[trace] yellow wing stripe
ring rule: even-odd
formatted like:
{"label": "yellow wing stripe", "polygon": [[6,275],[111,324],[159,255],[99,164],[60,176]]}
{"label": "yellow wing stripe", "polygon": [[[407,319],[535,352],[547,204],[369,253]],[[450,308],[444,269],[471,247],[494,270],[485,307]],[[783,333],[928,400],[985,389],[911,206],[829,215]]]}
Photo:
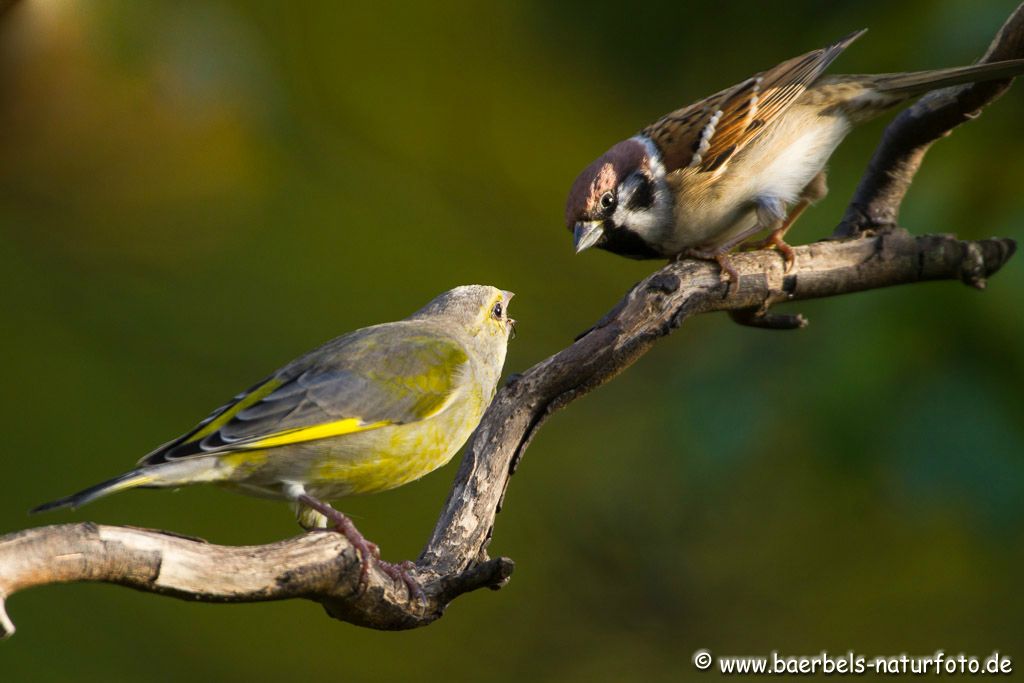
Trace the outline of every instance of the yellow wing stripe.
{"label": "yellow wing stripe", "polygon": [[266,397],[284,383],[278,379],[271,379],[257,387],[189,437],[184,443],[192,443],[198,441],[215,432],[225,425],[241,411],[253,405]]}
{"label": "yellow wing stripe", "polygon": [[269,448],[361,432],[378,428],[392,424],[389,420],[363,424],[359,418],[347,418],[342,420],[305,427],[296,428],[277,433],[252,442],[245,443],[242,447],[249,449]]}

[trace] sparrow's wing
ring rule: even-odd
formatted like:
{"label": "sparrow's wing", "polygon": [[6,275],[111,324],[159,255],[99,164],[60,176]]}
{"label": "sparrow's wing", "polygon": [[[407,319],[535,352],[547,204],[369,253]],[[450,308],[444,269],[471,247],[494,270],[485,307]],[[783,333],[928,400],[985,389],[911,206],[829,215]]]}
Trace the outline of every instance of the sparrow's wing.
{"label": "sparrow's wing", "polygon": [[711,172],[722,169],[729,159],[765,131],[823,72],[834,59],[865,31],[861,30],[845,37],[832,45],[786,61],[737,85],[698,102],[668,114],[642,131],[658,145],[668,172],[689,167],[699,172]]}
{"label": "sparrow's wing", "polygon": [[466,350],[454,340],[424,328],[394,323],[364,329],[337,339],[303,357],[238,396],[214,412],[191,431],[144,457],[139,464],[154,464],[213,453],[275,447],[423,420],[445,409],[459,391],[468,361]]}

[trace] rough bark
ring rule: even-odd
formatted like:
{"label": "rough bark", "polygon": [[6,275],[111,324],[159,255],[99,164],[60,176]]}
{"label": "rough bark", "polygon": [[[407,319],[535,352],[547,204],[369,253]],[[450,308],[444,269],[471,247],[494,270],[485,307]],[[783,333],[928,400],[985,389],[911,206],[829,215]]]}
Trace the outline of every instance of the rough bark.
{"label": "rough bark", "polygon": [[[407,587],[373,566],[366,585],[359,585],[359,557],[341,534],[317,531],[265,546],[224,547],[159,531],[84,523],[33,528],[0,538],[0,636],[15,631],[3,607],[6,597],[32,586],[75,581],[102,581],[189,600],[213,602],[243,602],[302,598],[319,602],[335,618],[376,629],[404,629],[426,625],[440,617],[451,600],[475,588],[500,588],[510,577],[514,564],[507,558],[488,559],[487,548],[509,479],[534,435],[549,415],[625,370],[656,342],[696,314],[727,310],[741,323],[786,330],[807,324],[801,316],[769,313],[768,308],[776,303],[826,297],[889,286],[944,279],[959,280],[979,289],[1014,254],[1015,242],[1006,238],[963,242],[950,235],[914,236],[895,226],[899,206],[928,146],[963,121],[974,117],[1009,85],[996,83],[972,86],[926,98],[892,122],[835,234],[849,239],[824,241],[796,248],[797,266],[787,275],[777,252],[759,251],[734,256],[739,282],[730,292],[713,263],[690,261],[668,264],[633,287],[607,315],[571,345],[513,378],[499,391],[471,440],[432,536],[413,570],[425,590],[423,601],[411,599]],[[1009,19],[984,57],[991,60],[1024,56],[1024,4]]]}

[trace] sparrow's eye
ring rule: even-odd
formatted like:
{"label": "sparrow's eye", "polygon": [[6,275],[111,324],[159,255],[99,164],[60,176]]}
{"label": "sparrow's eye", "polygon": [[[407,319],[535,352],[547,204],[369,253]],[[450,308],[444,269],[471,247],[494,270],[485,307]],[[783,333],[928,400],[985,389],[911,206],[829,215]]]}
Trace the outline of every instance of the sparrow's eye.
{"label": "sparrow's eye", "polygon": [[600,204],[602,208],[606,210],[612,208],[615,204],[615,197],[613,193],[609,191],[603,194],[600,199]]}
{"label": "sparrow's eye", "polygon": [[501,302],[497,302],[494,306],[492,310],[492,317],[497,320],[501,320],[503,312],[503,307]]}

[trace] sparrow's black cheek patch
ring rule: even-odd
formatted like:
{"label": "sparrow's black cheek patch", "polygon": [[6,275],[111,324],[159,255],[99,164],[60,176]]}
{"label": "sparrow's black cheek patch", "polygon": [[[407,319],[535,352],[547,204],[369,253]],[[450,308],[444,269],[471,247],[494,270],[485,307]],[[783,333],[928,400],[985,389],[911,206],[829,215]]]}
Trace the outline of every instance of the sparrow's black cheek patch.
{"label": "sparrow's black cheek patch", "polygon": [[638,186],[629,199],[627,203],[627,209],[636,210],[648,209],[652,206],[654,199],[653,189],[650,181],[644,179]]}

